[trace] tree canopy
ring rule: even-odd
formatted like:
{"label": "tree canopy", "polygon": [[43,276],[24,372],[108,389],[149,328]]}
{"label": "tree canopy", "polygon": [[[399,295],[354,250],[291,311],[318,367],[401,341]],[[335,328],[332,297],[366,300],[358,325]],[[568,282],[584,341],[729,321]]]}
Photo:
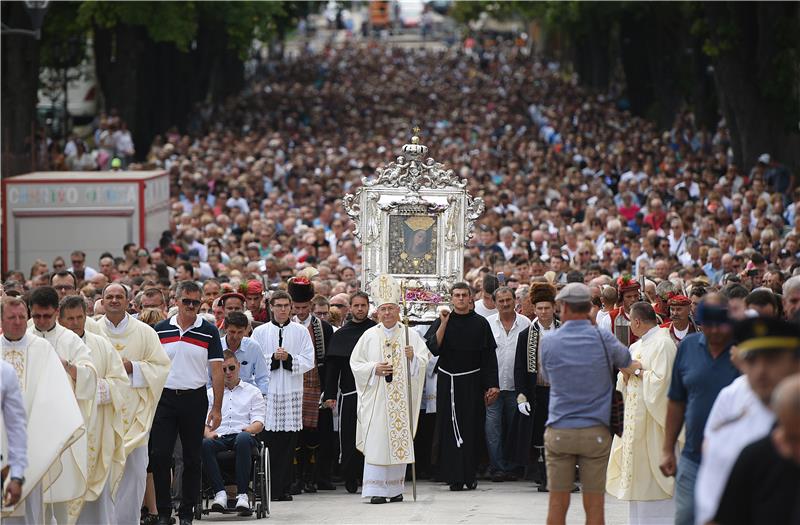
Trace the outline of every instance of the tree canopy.
{"label": "tree canopy", "polygon": [[[19,36],[3,36],[3,114],[15,116],[4,121],[3,137],[9,139],[9,149],[14,157],[29,158],[21,166],[8,167],[13,173],[29,169],[32,124],[35,117],[40,67],[63,69],[75,67],[85,59],[91,46],[100,95],[106,108],[115,108],[130,126],[139,149],[146,148],[154,135],[173,125],[183,126],[195,103],[207,100],[218,101],[241,90],[244,80],[244,62],[248,57],[254,39],[265,41],[284,37],[289,29],[316,6],[318,2],[209,1],[166,1],[120,2],[73,1],[69,2],[51,2],[45,15],[41,41]],[[13,27],[25,27],[29,22],[22,2],[3,2],[3,22]]]}
{"label": "tree canopy", "polygon": [[461,23],[476,20],[484,13],[497,19],[514,19],[526,22],[536,21],[544,31],[545,56],[569,61],[583,84],[601,90],[607,89],[612,81],[612,74],[618,64],[624,73],[625,95],[635,113],[653,118],[661,127],[668,127],[681,109],[688,108],[709,127],[715,125],[719,115],[724,116],[731,131],[737,164],[752,163],[760,153],[769,152],[796,168],[800,167],[800,38],[800,5],[796,2],[582,2],[578,1],[550,2],[496,1],[456,2],[452,13]]}

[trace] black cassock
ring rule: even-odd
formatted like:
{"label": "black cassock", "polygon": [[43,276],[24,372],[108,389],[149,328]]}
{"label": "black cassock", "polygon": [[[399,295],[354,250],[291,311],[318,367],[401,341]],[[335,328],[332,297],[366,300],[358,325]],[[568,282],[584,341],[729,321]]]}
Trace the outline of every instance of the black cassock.
{"label": "black cassock", "polygon": [[[360,479],[363,468],[363,455],[356,449],[357,401],[355,382],[349,362],[354,347],[365,331],[377,324],[371,318],[359,323],[352,321],[348,322],[332,335],[326,354],[326,375],[324,386],[323,400],[336,400],[340,419],[339,423],[340,463],[342,467],[342,475],[346,481],[352,481]],[[341,398],[337,399],[337,393],[341,391]]]}
{"label": "black cassock", "polygon": [[464,483],[468,485],[475,481],[485,415],[484,394],[487,389],[499,387],[496,352],[496,344],[489,325],[485,318],[473,312],[464,315],[451,312],[441,347],[437,344],[436,333],[441,323],[437,318],[426,334],[426,342],[431,352],[439,358],[437,365],[437,413],[439,433],[439,477],[450,484]]}

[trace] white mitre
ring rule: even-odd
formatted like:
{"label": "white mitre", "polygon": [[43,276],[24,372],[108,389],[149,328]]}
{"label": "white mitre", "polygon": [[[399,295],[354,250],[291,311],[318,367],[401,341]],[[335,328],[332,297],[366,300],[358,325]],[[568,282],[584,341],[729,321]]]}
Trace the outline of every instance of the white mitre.
{"label": "white mitre", "polygon": [[391,304],[398,305],[401,299],[401,290],[399,282],[391,274],[381,274],[369,284],[369,294],[377,308],[385,304]]}

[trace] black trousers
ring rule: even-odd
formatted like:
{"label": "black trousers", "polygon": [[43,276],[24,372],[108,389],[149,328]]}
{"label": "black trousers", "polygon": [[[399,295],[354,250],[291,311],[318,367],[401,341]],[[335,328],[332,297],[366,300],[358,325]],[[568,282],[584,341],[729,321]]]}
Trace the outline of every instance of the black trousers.
{"label": "black trousers", "polygon": [[536,447],[544,447],[544,434],[549,413],[549,401],[550,387],[537,385],[535,388],[535,404],[533,412],[533,445]]}
{"label": "black trousers", "polygon": [[325,408],[319,410],[318,425],[316,429],[303,429],[299,433],[295,450],[296,470],[294,477],[299,481],[314,483],[330,483],[335,452],[335,434],[333,430],[333,410]]}
{"label": "black trousers", "polygon": [[277,499],[285,495],[290,494],[290,486],[292,479],[292,464],[294,456],[294,451],[297,440],[298,432],[276,431],[265,431],[264,434],[266,444],[269,450],[271,482],[271,496],[273,500]]}
{"label": "black trousers", "polygon": [[418,477],[434,477],[436,460],[434,454],[434,440],[439,437],[436,434],[436,413],[429,414],[425,412],[421,412],[419,418],[417,431],[414,440],[414,446]]}
{"label": "black trousers", "polygon": [[200,488],[201,465],[203,433],[208,410],[208,400],[205,386],[194,390],[177,391],[165,388],[162,392],[156,411],[150,435],[149,447],[150,463],[153,473],[158,512],[162,516],[170,516],[172,511],[170,490],[171,484],[170,473],[176,438],[180,436],[182,447],[183,470],[182,475],[182,497],[178,513],[181,518],[191,519]]}

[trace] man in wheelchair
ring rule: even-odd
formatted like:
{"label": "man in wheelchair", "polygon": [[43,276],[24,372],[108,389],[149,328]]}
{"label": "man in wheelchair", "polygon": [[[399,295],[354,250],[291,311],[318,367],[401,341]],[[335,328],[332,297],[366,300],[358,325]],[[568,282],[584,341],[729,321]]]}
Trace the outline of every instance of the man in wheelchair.
{"label": "man in wheelchair", "polygon": [[[223,479],[216,457],[219,452],[234,450],[236,454],[235,474],[237,485],[236,510],[240,512],[251,511],[247,494],[252,464],[251,456],[253,448],[258,445],[254,436],[263,430],[266,410],[264,399],[259,388],[240,380],[240,365],[234,353],[226,349],[223,354],[224,386],[222,408],[222,418],[220,426],[214,432],[207,426],[204,431],[203,450],[203,468],[215,493],[211,511],[223,511],[227,509],[227,496],[224,488]],[[209,407],[213,400],[213,390],[208,389]]]}

